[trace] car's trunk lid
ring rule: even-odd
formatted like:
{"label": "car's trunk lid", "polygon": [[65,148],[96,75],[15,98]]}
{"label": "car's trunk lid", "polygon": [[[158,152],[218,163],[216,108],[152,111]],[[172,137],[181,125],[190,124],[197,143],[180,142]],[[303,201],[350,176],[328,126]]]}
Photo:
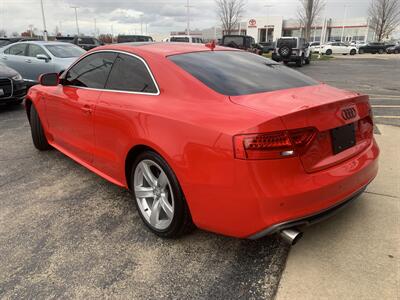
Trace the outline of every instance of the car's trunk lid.
{"label": "car's trunk lid", "polygon": [[[306,171],[311,172],[317,171],[339,163],[355,155],[364,149],[371,142],[372,136],[372,119],[370,122],[370,108],[368,97],[352,92],[345,91],[334,88],[324,84],[270,92],[265,93],[237,96],[231,96],[230,100],[234,103],[253,109],[280,117],[288,130],[310,127],[315,127],[318,131],[317,135],[306,152],[301,154],[300,158]],[[332,136],[332,129],[344,126],[353,123],[357,140],[355,145],[334,155]],[[355,116],[343,116],[343,111],[350,108],[355,110]],[[359,120],[368,120],[366,122]]]}

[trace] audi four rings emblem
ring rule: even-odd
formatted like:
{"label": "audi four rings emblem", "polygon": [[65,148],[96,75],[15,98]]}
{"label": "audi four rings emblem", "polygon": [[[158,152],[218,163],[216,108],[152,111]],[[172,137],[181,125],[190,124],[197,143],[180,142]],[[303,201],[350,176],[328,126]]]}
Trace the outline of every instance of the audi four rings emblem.
{"label": "audi four rings emblem", "polygon": [[357,113],[355,108],[351,107],[352,108],[347,108],[343,109],[341,114],[344,120],[348,120],[352,119],[356,117]]}

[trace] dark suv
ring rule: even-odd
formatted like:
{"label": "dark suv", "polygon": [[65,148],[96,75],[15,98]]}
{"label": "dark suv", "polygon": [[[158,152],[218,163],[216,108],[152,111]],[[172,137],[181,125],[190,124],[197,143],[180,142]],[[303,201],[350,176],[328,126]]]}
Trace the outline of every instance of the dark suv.
{"label": "dark suv", "polygon": [[276,42],[276,47],[272,55],[272,59],[278,62],[282,61],[284,64],[288,64],[290,62],[295,62],[298,67],[300,67],[304,64],[309,64],[311,60],[311,56],[312,54],[310,50],[309,45],[304,38],[294,37],[281,37]]}
{"label": "dark suv", "polygon": [[61,37],[56,37],[56,41],[72,43],[82,48],[87,51],[104,44],[104,43],[93,37],[84,36],[76,37],[78,36],[73,37],[65,36],[67,37],[59,36]]}
{"label": "dark suv", "polygon": [[256,54],[262,55],[263,53],[262,48],[260,45],[256,44],[254,38],[250,36],[238,35],[224,35],[220,44],[221,45],[227,47],[245,50]]}
{"label": "dark suv", "polygon": [[153,38],[151,36],[137,35],[119,35],[117,38],[117,43],[121,43],[138,42],[153,42]]}

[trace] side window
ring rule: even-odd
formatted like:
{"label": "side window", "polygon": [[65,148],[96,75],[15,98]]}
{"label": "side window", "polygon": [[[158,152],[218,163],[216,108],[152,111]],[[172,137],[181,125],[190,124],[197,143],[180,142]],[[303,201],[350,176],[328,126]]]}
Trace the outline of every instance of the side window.
{"label": "side window", "polygon": [[5,52],[7,54],[21,56],[25,56],[25,52],[27,44],[19,44],[11,46],[3,52]]}
{"label": "side window", "polygon": [[109,52],[98,52],[85,57],[72,67],[68,72],[65,79],[66,81],[66,85],[80,86],[81,87],[98,88],[103,89],[117,54]]}
{"label": "side window", "polygon": [[44,49],[37,45],[33,44],[28,44],[28,49],[27,56],[34,57],[35,57],[39,54],[42,54],[48,56]]}
{"label": "side window", "polygon": [[153,80],[148,70],[143,62],[139,59],[129,55],[123,54],[119,54],[114,63],[113,67],[106,85],[106,89],[124,91],[134,92],[151,93],[157,93],[157,89]]}

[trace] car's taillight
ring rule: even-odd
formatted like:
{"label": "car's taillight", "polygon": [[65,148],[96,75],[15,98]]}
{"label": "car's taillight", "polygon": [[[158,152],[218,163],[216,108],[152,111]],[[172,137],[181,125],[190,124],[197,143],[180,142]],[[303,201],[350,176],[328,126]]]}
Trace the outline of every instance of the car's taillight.
{"label": "car's taillight", "polygon": [[234,150],[235,158],[242,159],[275,159],[279,158],[292,157],[297,155],[303,153],[316,135],[317,131],[315,128],[302,128],[304,129],[299,129],[287,131],[281,131],[268,133],[250,134],[246,134],[234,136]]}

